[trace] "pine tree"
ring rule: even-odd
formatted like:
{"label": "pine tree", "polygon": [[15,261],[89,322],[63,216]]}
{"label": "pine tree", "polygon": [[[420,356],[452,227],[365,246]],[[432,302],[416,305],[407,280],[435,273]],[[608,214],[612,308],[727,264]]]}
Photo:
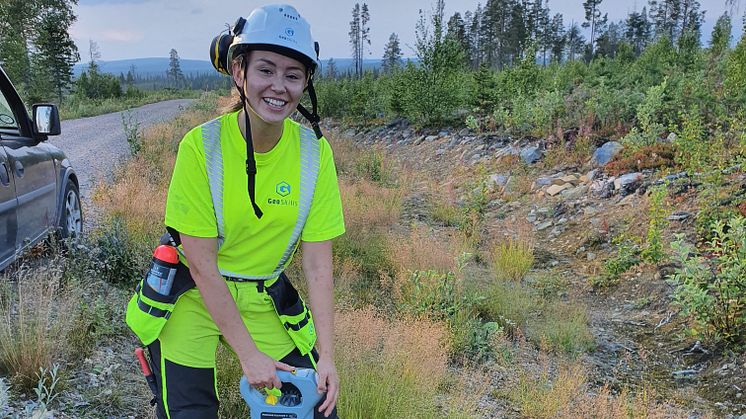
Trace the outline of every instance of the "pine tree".
{"label": "pine tree", "polygon": [[470,48],[469,41],[467,37],[466,30],[466,26],[464,20],[459,12],[457,12],[452,15],[447,24],[447,28],[446,37],[457,42],[467,52]]}
{"label": "pine tree", "polygon": [[581,25],[585,28],[591,27],[590,45],[591,53],[592,54],[594,49],[594,45],[597,27],[599,23],[601,16],[601,12],[599,7],[603,0],[586,0],[583,4],[585,12],[585,22]]}
{"label": "pine tree", "polygon": [[626,21],[625,38],[632,47],[636,56],[639,56],[650,41],[650,24],[647,17],[647,12],[646,8],[643,8],[642,12],[633,12],[629,14]]}
{"label": "pine tree", "polygon": [[64,93],[72,84],[73,66],[80,58],[77,47],[69,35],[69,27],[77,20],[72,8],[73,3],[68,1],[60,1],[55,4],[40,10],[38,30],[34,40],[35,53],[32,55],[37,65],[41,66],[40,72],[35,72],[37,76],[47,80],[43,84],[51,87],[51,92],[46,92],[43,97],[48,98],[54,94],[60,103]]}
{"label": "pine tree", "polygon": [[356,3],[352,10],[352,19],[350,22],[350,30],[348,34],[350,38],[350,44],[352,48],[352,56],[354,64],[354,74],[357,79],[361,76],[361,69],[359,66],[359,62],[361,55],[361,49],[360,40],[361,32],[360,9],[359,3]]}
{"label": "pine tree", "polygon": [[732,36],[732,23],[729,14],[725,11],[718,19],[713,29],[711,37],[710,48],[711,54],[714,56],[718,56],[724,52],[729,46]]}
{"label": "pine tree", "polygon": [[597,40],[596,56],[603,56],[613,58],[615,57],[620,43],[622,40],[622,30],[623,22],[616,23],[612,22],[605,31],[600,34]]}
{"label": "pine tree", "polygon": [[329,79],[336,79],[337,77],[337,72],[336,63],[333,58],[330,58],[327,62],[326,72],[325,77]]}
{"label": "pine tree", "polygon": [[365,54],[364,55],[365,48],[365,44],[369,44],[367,45],[370,46],[370,26],[369,28],[370,14],[369,9],[367,4],[363,3],[361,8],[360,21],[361,19],[360,32],[360,48],[359,63],[360,73],[362,76],[363,70],[363,61]]}
{"label": "pine tree", "polygon": [[568,55],[567,57],[569,61],[575,60],[576,54],[581,54],[584,48],[585,44],[585,40],[582,34],[580,29],[576,23],[572,23],[567,33],[567,43]]}
{"label": "pine tree", "polygon": [[392,33],[389,38],[389,40],[385,47],[382,64],[383,70],[386,73],[390,73],[400,66],[401,64],[402,53],[398,36],[396,33]]}
{"label": "pine tree", "polygon": [[183,80],[184,76],[180,67],[180,59],[178,53],[175,49],[171,49],[169,53],[169,69],[167,72],[167,77],[173,80],[174,87],[179,87],[182,80]]}
{"label": "pine tree", "polygon": [[550,60],[556,62],[562,62],[562,55],[566,45],[567,39],[564,27],[563,18],[563,14],[555,14],[550,23],[550,41],[549,46],[551,55],[550,56]]}

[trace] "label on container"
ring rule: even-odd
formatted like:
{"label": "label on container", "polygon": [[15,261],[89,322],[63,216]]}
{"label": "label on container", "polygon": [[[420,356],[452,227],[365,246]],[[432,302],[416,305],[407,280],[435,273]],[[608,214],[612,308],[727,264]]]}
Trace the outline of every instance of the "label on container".
{"label": "label on container", "polygon": [[296,419],[297,415],[294,413],[280,413],[262,412],[260,418],[261,419],[286,419],[284,418]]}

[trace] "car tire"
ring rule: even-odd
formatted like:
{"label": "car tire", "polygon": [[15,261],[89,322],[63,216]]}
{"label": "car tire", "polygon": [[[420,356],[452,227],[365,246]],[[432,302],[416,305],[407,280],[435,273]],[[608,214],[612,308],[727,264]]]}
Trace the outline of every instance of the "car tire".
{"label": "car tire", "polygon": [[63,240],[70,239],[74,239],[79,238],[82,232],[83,220],[82,210],[79,191],[77,186],[70,180],[68,180],[63,197],[58,233],[59,238]]}

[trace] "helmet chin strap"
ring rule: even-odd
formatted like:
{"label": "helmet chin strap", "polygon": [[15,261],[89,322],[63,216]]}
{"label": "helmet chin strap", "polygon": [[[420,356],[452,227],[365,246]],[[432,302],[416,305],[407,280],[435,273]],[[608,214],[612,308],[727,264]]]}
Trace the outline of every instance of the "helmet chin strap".
{"label": "helmet chin strap", "polygon": [[243,86],[239,86],[234,79],[234,83],[238,89],[243,108],[245,121],[245,130],[244,137],[246,144],[246,162],[247,183],[248,193],[254,213],[258,219],[262,219],[263,213],[257,204],[255,194],[257,166],[254,156],[254,151],[250,120],[248,112],[249,107],[247,97],[245,93],[248,89],[246,78],[248,70],[248,60],[244,59],[243,64],[244,81]]}
{"label": "helmet chin strap", "polygon": [[[257,168],[254,156],[254,151],[250,120],[249,115],[249,110],[263,121],[265,121],[251,106],[248,102],[245,92],[248,91],[247,79],[248,67],[248,60],[243,58],[243,86],[241,86],[233,80],[236,87],[239,93],[244,113],[245,127],[244,137],[246,144],[246,168],[248,193],[253,211],[258,219],[262,219],[263,213],[257,204],[255,194]],[[318,139],[324,137],[319,125],[320,119],[317,109],[317,98],[312,80],[313,78],[311,75],[308,80],[308,84],[307,88],[311,102],[312,108],[311,113],[299,103],[297,109],[310,123]]]}

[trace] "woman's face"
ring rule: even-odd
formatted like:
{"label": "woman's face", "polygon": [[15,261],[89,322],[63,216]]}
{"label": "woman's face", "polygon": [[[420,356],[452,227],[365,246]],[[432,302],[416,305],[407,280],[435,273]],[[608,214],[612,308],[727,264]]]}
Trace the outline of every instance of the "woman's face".
{"label": "woman's face", "polygon": [[[248,54],[248,67],[246,75],[246,95],[249,105],[260,118],[269,124],[280,123],[295,110],[303,94],[306,84],[306,69],[302,63],[292,58],[274,52],[257,50]],[[243,71],[241,60],[234,60],[232,71],[234,79],[239,86],[244,86]]]}

